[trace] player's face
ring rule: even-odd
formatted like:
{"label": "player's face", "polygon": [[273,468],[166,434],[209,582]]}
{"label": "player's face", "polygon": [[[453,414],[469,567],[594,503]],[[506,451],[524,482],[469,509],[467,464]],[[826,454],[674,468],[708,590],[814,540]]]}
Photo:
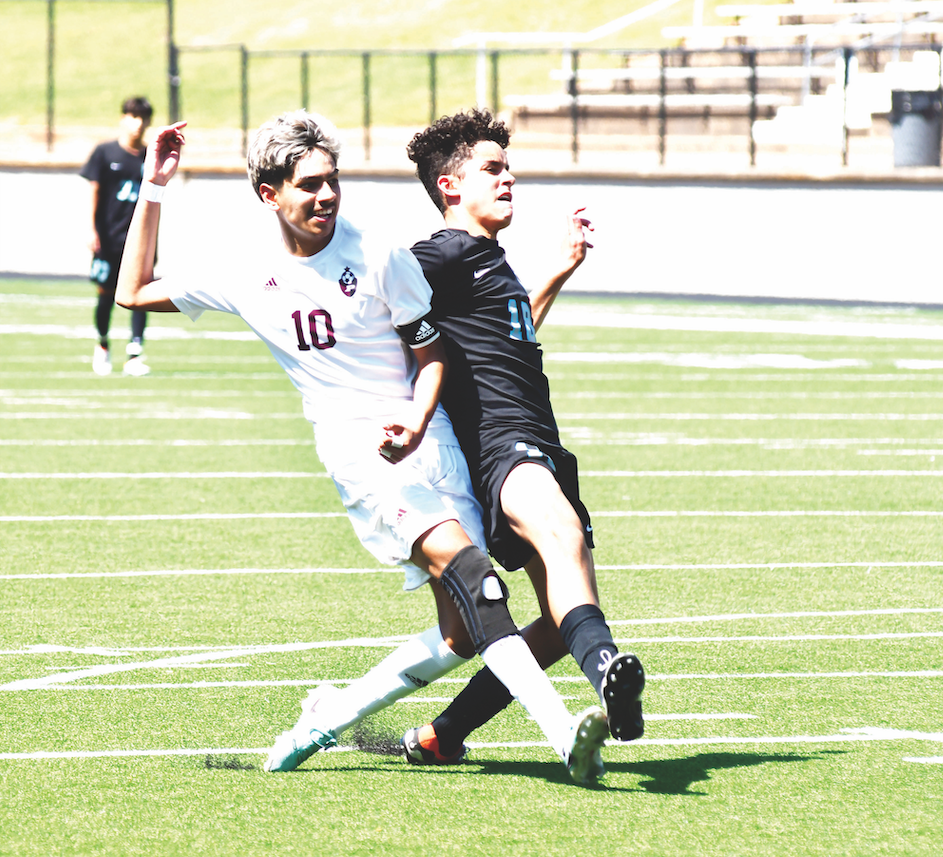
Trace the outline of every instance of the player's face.
{"label": "player's face", "polygon": [[293,176],[277,189],[265,184],[260,188],[264,201],[277,211],[284,240],[293,256],[311,256],[325,248],[333,235],[340,202],[340,192],[338,171],[332,157],[320,149],[314,149],[297,162]]}
{"label": "player's face", "polygon": [[122,141],[128,146],[135,148],[139,148],[143,145],[144,135],[149,125],[149,120],[142,117],[131,114],[124,114],[121,119],[119,125],[119,135]]}
{"label": "player's face", "polygon": [[471,158],[464,164],[462,175],[455,177],[455,191],[460,198],[460,206],[467,224],[465,228],[472,234],[484,235],[493,238],[512,221],[513,210],[511,189],[516,180],[509,170],[507,152],[498,144],[491,141],[479,141],[473,149]]}

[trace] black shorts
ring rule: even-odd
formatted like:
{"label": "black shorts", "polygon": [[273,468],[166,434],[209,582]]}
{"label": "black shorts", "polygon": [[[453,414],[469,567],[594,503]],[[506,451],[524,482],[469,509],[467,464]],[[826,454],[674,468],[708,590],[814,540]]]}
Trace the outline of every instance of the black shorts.
{"label": "black shorts", "polygon": [[98,254],[94,256],[89,275],[89,279],[105,292],[113,293],[116,291],[118,274],[121,258],[120,252],[117,257]]}
{"label": "black shorts", "polygon": [[529,433],[509,432],[494,440],[484,438],[478,477],[479,499],[484,508],[484,523],[489,549],[493,557],[507,570],[516,570],[525,565],[536,554],[533,546],[515,533],[501,509],[500,492],[508,475],[518,465],[525,462],[537,463],[549,469],[581,521],[587,546],[592,549],[594,545],[589,513],[579,498],[577,457],[559,444],[538,439]]}

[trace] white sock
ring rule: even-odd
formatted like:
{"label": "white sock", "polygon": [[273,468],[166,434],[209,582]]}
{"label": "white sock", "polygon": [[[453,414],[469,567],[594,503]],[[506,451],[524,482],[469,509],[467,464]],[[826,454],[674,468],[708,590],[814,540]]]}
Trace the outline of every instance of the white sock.
{"label": "white sock", "polygon": [[446,644],[438,627],[434,626],[401,645],[363,676],[327,698],[318,706],[317,721],[318,728],[327,729],[337,734],[359,722],[366,717],[436,680],[468,660],[459,656]]}
{"label": "white sock", "polygon": [[525,708],[537,723],[553,747],[564,760],[569,750],[569,732],[573,718],[545,672],[541,669],[523,638],[519,634],[503,638],[492,644],[482,653],[482,659],[508,690]]}

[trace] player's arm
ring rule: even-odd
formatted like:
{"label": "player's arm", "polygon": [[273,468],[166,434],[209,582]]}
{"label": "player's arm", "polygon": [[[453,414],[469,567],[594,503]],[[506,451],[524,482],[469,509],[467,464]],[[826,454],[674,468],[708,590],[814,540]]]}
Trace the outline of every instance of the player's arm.
{"label": "player's arm", "polygon": [[89,243],[89,248],[93,254],[97,254],[101,248],[100,236],[97,231],[96,216],[98,208],[100,193],[100,182],[89,179],[89,189],[91,224],[91,229]]}
{"label": "player's arm", "polygon": [[585,208],[580,208],[567,217],[567,232],[563,242],[562,252],[559,269],[551,276],[547,282],[529,295],[533,325],[535,329],[539,328],[546,317],[554,301],[565,283],[584,260],[588,249],[594,246],[587,241],[586,232],[593,229],[591,222],[584,216]]}
{"label": "player's arm", "polygon": [[395,463],[404,459],[418,448],[437,406],[448,370],[447,358],[441,338],[437,338],[427,344],[412,349],[418,366],[412,406],[399,415],[398,419],[383,426],[384,436],[379,447],[380,454]]}
{"label": "player's arm", "polygon": [[155,257],[160,213],[160,197],[164,188],[176,172],[184,139],[181,132],[186,123],[180,122],[158,130],[156,138],[145,159],[141,190],[129,230],[119,272],[115,302],[128,309],[170,312],[178,311],[163,289],[160,280],[154,281],[153,261]]}

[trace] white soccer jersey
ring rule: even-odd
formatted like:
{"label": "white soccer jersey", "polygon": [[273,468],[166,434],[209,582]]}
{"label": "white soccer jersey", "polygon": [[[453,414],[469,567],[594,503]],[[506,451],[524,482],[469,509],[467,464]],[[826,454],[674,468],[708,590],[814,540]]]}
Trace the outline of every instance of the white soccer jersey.
{"label": "white soccer jersey", "polygon": [[238,314],[262,340],[302,394],[305,416],[314,424],[319,457],[334,480],[361,543],[382,562],[403,566],[406,576],[405,589],[414,589],[429,577],[409,560],[417,537],[445,520],[456,519],[476,546],[485,547],[480,506],[474,496],[467,467],[445,411],[438,406],[418,450],[395,466],[379,455],[380,427],[412,402],[416,363],[394,328],[408,326],[430,313],[431,290],[412,252],[374,242],[347,221],[339,218],[330,244],[315,256],[297,260],[282,249],[256,258],[236,259],[208,268],[169,276],[161,282],[175,306],[195,321],[206,309]]}
{"label": "white soccer jersey", "polygon": [[195,321],[206,309],[238,314],[267,345],[302,395],[305,416],[318,427],[337,418],[375,417],[388,412],[390,403],[411,401],[416,365],[395,329],[419,320],[431,310],[431,290],[411,251],[376,242],[343,218],[338,218],[330,245],[312,257],[299,259],[281,250],[255,260],[240,259],[228,266],[163,280],[168,295],[178,309]]}

